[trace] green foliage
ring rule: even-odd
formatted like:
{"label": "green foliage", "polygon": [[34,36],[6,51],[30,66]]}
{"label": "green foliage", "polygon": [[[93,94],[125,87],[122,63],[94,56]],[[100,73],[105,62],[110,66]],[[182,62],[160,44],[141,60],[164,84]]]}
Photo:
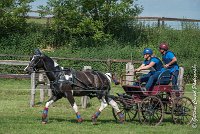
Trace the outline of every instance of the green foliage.
{"label": "green foliage", "polygon": [[1,0],[0,3],[0,27],[1,31],[0,34],[0,38],[9,36],[10,34],[17,33],[23,33],[27,25],[26,26],[26,22],[25,17],[30,8],[28,4],[29,3],[33,1],[34,0]]}
{"label": "green foliage", "polygon": [[[192,65],[197,64],[197,70],[199,70],[200,64],[197,62],[200,57],[199,54],[199,49],[200,39],[198,38],[200,34],[200,29],[191,29],[175,30],[167,27],[163,28],[151,27],[142,27],[142,34],[138,34],[138,38],[137,43],[133,40],[134,41],[126,41],[126,38],[122,39],[118,38],[106,38],[103,40],[97,40],[98,46],[94,45],[90,38],[86,37],[78,38],[74,38],[63,46],[56,49],[55,51],[45,52],[48,55],[54,57],[70,57],[72,58],[101,59],[105,60],[110,59],[131,59],[131,52],[133,60],[137,60],[142,61],[143,59],[141,53],[145,47],[149,47],[153,49],[155,54],[156,55],[161,58],[161,55],[158,50],[159,43],[164,42],[168,42],[170,46],[170,50],[171,50],[177,55],[179,65],[185,67],[185,80],[188,82],[192,82],[193,73]],[[4,54],[25,54],[30,55],[36,46],[40,48],[55,47],[52,45],[55,37],[54,32],[49,29],[36,24],[30,24],[29,29],[27,29],[28,33],[24,35],[17,34],[11,35],[9,39],[7,38],[3,38],[0,40],[1,48],[0,52]],[[59,60],[59,64],[65,67],[72,67],[76,69],[81,70],[84,65],[92,66],[96,70],[100,70],[105,72],[109,71],[116,72],[119,74],[125,70],[125,64],[118,63],[114,63],[111,65],[111,69],[107,66],[106,62],[87,62],[77,61]],[[198,73],[197,72],[198,78],[200,78]]]}
{"label": "green foliage", "polygon": [[55,38],[54,47],[62,46],[66,43],[70,41],[77,37],[79,42],[86,42],[92,44],[97,47],[99,44],[98,42],[102,40],[109,39],[113,35],[117,34],[122,28],[121,28],[123,24],[128,22],[130,19],[139,14],[142,10],[142,8],[134,4],[134,0],[96,0],[98,1],[90,0],[76,0],[72,1],[66,0],[49,0],[46,7],[41,6],[40,8],[45,11],[40,15],[50,14],[54,15],[52,28],[55,32]]}
{"label": "green foliage", "polygon": [[33,23],[28,23],[28,27],[26,28],[24,33],[13,33],[9,35],[6,37],[1,37],[0,40],[0,45],[1,47],[0,52],[4,54],[11,54],[30,55],[35,48],[45,48],[48,46],[52,46],[54,39],[54,32],[47,28],[46,27],[45,25]]}
{"label": "green foliage", "polygon": [[[179,65],[185,67],[185,74],[188,81],[192,80],[193,71],[190,67],[196,63],[199,71],[200,63],[196,61],[199,59],[200,29],[198,25],[194,23],[181,23],[182,30],[176,30],[167,26],[159,27],[152,26],[137,22],[130,16],[134,16],[141,12],[142,8],[138,6],[134,6],[134,1],[130,0],[120,0],[122,1],[114,0],[76,0],[72,1],[66,0],[49,0],[46,7],[39,7],[42,9],[49,12],[40,12],[43,13],[51,14],[54,16],[49,25],[45,25],[45,23],[34,23],[32,20],[28,21],[24,18],[29,8],[27,5],[31,0],[24,0],[18,1],[15,0],[11,1],[0,1],[0,11],[1,9],[0,16],[0,27],[2,31],[0,34],[0,45],[1,47],[0,52],[4,54],[19,54],[30,55],[35,48],[36,48],[56,50],[48,53],[50,56],[61,57],[93,58],[100,59],[131,59],[130,55],[133,54],[133,60],[143,60],[141,53],[145,47],[149,47],[153,49],[155,54],[159,57],[162,57],[158,50],[159,43],[164,42],[169,42],[170,48],[177,56]],[[90,65],[95,69],[105,71],[110,70],[110,68],[103,62],[96,62],[64,61],[62,60],[58,62],[63,66],[68,67],[73,67],[80,70],[85,65]],[[120,72],[124,69],[124,64],[111,64],[111,71]]]}

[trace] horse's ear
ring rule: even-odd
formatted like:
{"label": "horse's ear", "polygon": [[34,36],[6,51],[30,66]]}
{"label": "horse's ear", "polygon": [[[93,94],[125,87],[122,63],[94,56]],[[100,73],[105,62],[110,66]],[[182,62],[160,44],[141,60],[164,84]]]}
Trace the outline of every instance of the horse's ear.
{"label": "horse's ear", "polygon": [[38,49],[35,49],[34,54],[37,55],[42,55],[42,51],[41,53],[40,49],[36,48]]}

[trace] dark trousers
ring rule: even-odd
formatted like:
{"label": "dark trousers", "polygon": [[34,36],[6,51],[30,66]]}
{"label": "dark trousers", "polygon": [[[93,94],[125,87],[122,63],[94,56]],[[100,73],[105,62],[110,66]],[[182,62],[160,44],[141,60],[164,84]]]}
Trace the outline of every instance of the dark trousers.
{"label": "dark trousers", "polygon": [[172,74],[172,83],[174,90],[178,90],[178,85],[177,84],[179,72],[179,70],[174,71],[176,72],[172,72],[171,76]]}
{"label": "dark trousers", "polygon": [[148,74],[144,75],[140,78],[140,82],[142,83],[143,82],[147,82],[145,86],[145,87],[147,90],[147,91],[153,86],[154,86],[157,80],[159,75],[160,75],[161,72],[159,71],[155,72],[149,72]]}

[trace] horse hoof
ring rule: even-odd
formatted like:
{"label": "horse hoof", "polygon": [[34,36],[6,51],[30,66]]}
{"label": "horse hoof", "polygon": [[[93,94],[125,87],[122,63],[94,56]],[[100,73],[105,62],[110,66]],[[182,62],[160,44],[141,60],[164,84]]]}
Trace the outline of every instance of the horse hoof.
{"label": "horse hoof", "polygon": [[77,119],[78,124],[79,123],[82,123],[84,121],[82,120],[84,119],[81,118]]}
{"label": "horse hoof", "polygon": [[92,122],[92,125],[97,125],[99,123],[95,122]]}
{"label": "horse hoof", "polygon": [[43,121],[42,120],[42,124],[47,124],[47,122]]}
{"label": "horse hoof", "polygon": [[97,123],[96,122],[92,122],[92,125],[97,125]]}
{"label": "horse hoof", "polygon": [[119,124],[125,124],[125,121],[119,121]]}
{"label": "horse hoof", "polygon": [[119,122],[120,124],[124,124],[125,122],[125,120],[124,119],[120,119]]}
{"label": "horse hoof", "polygon": [[93,117],[92,118],[92,123],[93,125],[97,125],[97,118]]}

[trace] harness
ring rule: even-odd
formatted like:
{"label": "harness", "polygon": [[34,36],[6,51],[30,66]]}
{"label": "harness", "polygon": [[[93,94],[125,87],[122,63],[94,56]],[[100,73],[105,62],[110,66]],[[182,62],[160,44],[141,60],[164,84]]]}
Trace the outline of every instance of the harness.
{"label": "harness", "polygon": [[[72,90],[76,91],[75,88],[77,88],[77,87],[81,89],[86,92],[89,91],[87,95],[87,96],[92,97],[93,97],[97,96],[101,98],[101,95],[102,97],[105,93],[104,94],[105,90],[101,90],[105,87],[107,87],[103,82],[98,72],[93,70],[94,71],[91,71],[92,76],[93,74],[94,80],[94,85],[92,86],[88,86],[90,85],[85,83],[76,76],[76,72],[73,68],[72,70],[72,83],[71,81]],[[92,80],[89,78],[85,72],[82,73],[86,76],[87,80],[91,83],[89,84],[92,84]],[[100,85],[102,86],[98,87],[98,83],[97,80],[101,81],[100,82]]]}
{"label": "harness", "polygon": [[[77,71],[71,68],[70,71],[72,76],[71,78],[67,80],[65,77],[65,70],[61,70],[59,74],[56,78],[58,78],[54,81],[51,81],[52,87],[54,94],[59,95],[62,93],[63,93],[60,89],[59,85],[62,84],[67,84],[71,86],[72,87],[72,91],[78,91],[74,88],[78,88],[83,89],[79,91],[89,92],[87,94],[87,96],[91,97],[95,97],[98,96],[100,98],[108,92],[108,90],[104,90],[102,89],[108,86],[104,84],[102,79],[97,71],[91,71],[91,76],[92,74],[94,78],[94,82],[93,86],[91,86],[89,85],[93,83],[92,81],[84,71],[83,73],[87,79],[87,80],[91,83],[87,84],[77,77],[76,72]],[[98,84],[98,80],[100,81],[99,85]],[[100,87],[98,86],[100,85]]]}
{"label": "harness", "polygon": [[[89,86],[91,85],[85,83],[80,79],[76,76],[77,73],[78,72],[71,68],[67,70],[65,69],[60,68],[62,67],[57,66],[58,69],[53,71],[46,71],[44,72],[54,73],[55,80],[50,81],[50,86],[54,95],[61,96],[63,96],[63,92],[60,89],[60,85],[65,84],[67,84],[71,86],[72,87],[72,91],[78,91],[74,89],[78,87],[78,88],[83,89],[80,91],[85,91],[85,92],[89,91],[87,94],[87,96],[92,97],[96,97],[94,96],[100,97],[106,94],[105,92],[109,92],[107,91],[111,88],[106,89],[108,90],[104,90],[102,89],[109,86],[107,84],[106,86],[100,76],[100,72],[94,71],[94,70],[90,72],[93,76],[94,78],[94,84],[93,86]],[[35,64],[32,65],[33,68],[35,68],[40,61],[42,61],[45,69],[48,70],[46,65],[42,58],[41,59],[41,55],[38,60]],[[67,80],[65,77],[66,70],[70,72],[72,76],[71,78]],[[91,84],[93,84],[92,80],[91,80],[85,72],[83,72],[83,73],[87,79],[90,83]],[[98,85],[98,79],[100,82],[100,84]],[[57,74],[55,74],[55,72],[60,72]],[[99,86],[100,85],[100,88]]]}

